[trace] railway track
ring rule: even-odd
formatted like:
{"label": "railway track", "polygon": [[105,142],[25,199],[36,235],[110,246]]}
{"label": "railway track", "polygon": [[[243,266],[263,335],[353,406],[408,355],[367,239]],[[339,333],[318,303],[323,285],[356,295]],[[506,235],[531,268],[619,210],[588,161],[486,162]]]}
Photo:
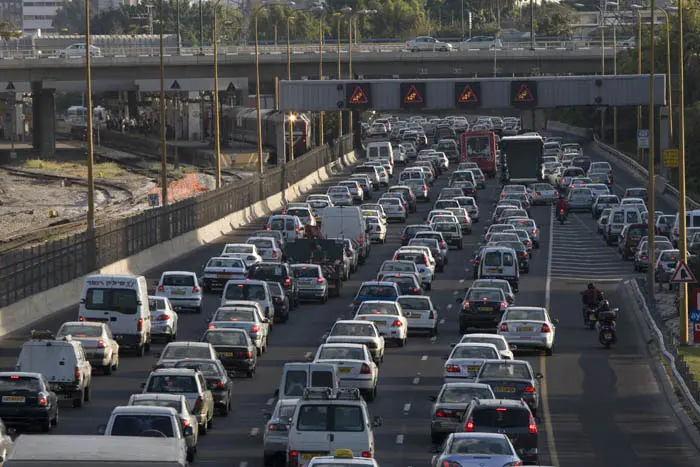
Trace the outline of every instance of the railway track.
{"label": "railway track", "polygon": [[[65,235],[84,229],[87,225],[87,214],[68,218],[58,219],[50,225],[5,239],[0,239],[0,254],[13,249],[44,241],[49,238]],[[95,182],[95,189],[101,192],[104,196],[104,200],[96,206],[96,223],[104,218],[121,212],[134,203],[134,194],[126,188],[117,184],[104,182]],[[11,175],[39,180],[64,181],[87,187],[87,182],[79,178],[66,176],[38,173],[6,166],[0,166],[0,170]],[[113,204],[113,191],[120,191],[125,195],[123,200]]]}

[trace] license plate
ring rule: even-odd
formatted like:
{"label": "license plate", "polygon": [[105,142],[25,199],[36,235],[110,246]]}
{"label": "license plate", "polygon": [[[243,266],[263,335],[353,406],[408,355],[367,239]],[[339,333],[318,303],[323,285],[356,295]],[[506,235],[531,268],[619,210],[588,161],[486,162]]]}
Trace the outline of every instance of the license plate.
{"label": "license plate", "polygon": [[24,403],[26,399],[22,396],[3,396],[2,398],[2,402],[5,403]]}
{"label": "license plate", "polygon": [[596,319],[595,315],[590,315],[589,318],[590,321],[595,321]]}
{"label": "license plate", "polygon": [[533,327],[521,327],[517,330],[520,332],[531,332],[533,331]]}
{"label": "license plate", "polygon": [[170,292],[172,293],[170,294],[175,295],[185,295],[185,291],[181,290],[174,290]]}
{"label": "license plate", "polygon": [[225,357],[233,357],[233,353],[231,352],[219,352],[219,355]]}
{"label": "license plate", "polygon": [[480,366],[468,366],[467,369],[470,373],[476,373],[480,370]]}
{"label": "license plate", "polygon": [[217,274],[217,278],[228,278],[232,275],[228,274]]}
{"label": "license plate", "polygon": [[491,311],[492,309],[492,307],[479,307],[478,310],[481,311]]}
{"label": "license plate", "polygon": [[340,373],[341,373],[345,374],[350,373],[351,369],[352,368],[346,367],[339,367],[338,369]]}
{"label": "license plate", "polygon": [[607,339],[612,339],[612,334],[610,333],[604,333],[604,338]]}
{"label": "license plate", "polygon": [[515,388],[513,387],[502,387],[498,386],[500,387],[496,387],[496,392],[503,393],[513,393],[515,392]]}
{"label": "license plate", "polygon": [[310,453],[306,452],[308,453],[301,453],[301,458],[304,460],[309,460],[315,457],[325,456],[325,453]]}
{"label": "license plate", "polygon": [[407,314],[407,317],[413,319],[419,319],[423,316],[422,315],[421,313],[411,313]]}
{"label": "license plate", "polygon": [[496,269],[490,268],[492,269],[487,269],[487,272],[492,273],[499,273],[501,272],[500,269]]}
{"label": "license plate", "polygon": [[374,322],[376,326],[386,326],[386,321],[372,321]]}

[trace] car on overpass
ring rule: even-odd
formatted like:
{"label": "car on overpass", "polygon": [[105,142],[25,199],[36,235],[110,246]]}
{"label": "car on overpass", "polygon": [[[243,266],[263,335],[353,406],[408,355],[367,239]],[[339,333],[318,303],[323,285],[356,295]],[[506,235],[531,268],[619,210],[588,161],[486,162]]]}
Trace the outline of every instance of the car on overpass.
{"label": "car on overpass", "polygon": [[474,36],[476,37],[467,38],[463,39],[457,46],[458,50],[462,51],[478,49],[479,50],[485,49],[489,50],[496,49],[502,49],[503,45],[501,39],[495,37],[485,36]]}
{"label": "car on overpass", "polygon": [[448,52],[453,50],[453,46],[448,43],[440,41],[432,37],[422,36],[409,40],[406,45],[406,48],[412,52],[437,51],[441,51]]}

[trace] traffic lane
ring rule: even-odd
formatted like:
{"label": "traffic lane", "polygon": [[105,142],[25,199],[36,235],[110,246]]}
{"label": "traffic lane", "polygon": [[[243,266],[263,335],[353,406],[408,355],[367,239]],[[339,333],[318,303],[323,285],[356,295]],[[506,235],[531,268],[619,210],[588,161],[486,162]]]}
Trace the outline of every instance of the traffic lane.
{"label": "traffic lane", "polygon": [[654,375],[647,350],[633,312],[618,290],[603,288],[613,307],[622,306],[618,324],[618,343],[606,351],[598,342],[596,331],[583,328],[580,294],[584,283],[554,280],[552,284],[551,311],[561,320],[557,330],[555,355],[547,360],[548,374],[564,376],[547,379],[550,409],[559,462],[567,467],[588,466],[650,465],[685,466],[697,465],[697,456]]}

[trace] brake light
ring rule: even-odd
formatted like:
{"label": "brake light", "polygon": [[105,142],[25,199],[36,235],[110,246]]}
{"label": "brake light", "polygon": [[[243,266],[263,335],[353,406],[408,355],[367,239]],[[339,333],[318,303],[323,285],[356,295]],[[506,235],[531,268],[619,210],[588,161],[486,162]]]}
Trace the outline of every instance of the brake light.
{"label": "brake light", "polygon": [[317,283],[320,283],[318,284],[325,282],[325,279],[321,277],[317,278]]}
{"label": "brake light", "polygon": [[403,325],[402,321],[398,320],[394,320],[392,324],[392,327],[402,327]]}
{"label": "brake light", "polygon": [[445,366],[445,368],[446,372],[451,373],[458,373],[461,371],[459,366],[454,364],[449,364]]}
{"label": "brake light", "polygon": [[534,394],[536,391],[534,387],[535,386],[528,386],[524,388],[524,393],[530,394]]}
{"label": "brake light", "polygon": [[137,331],[140,332],[143,330],[143,318],[139,318],[137,322]]}
{"label": "brake light", "polygon": [[296,234],[297,233],[301,232],[300,231],[300,230],[297,226],[295,229]]}
{"label": "brake light", "polygon": [[546,323],[542,324],[541,333],[550,333],[551,331],[551,330],[550,326]]}
{"label": "brake light", "polygon": [[271,431],[288,431],[287,426],[284,424],[269,424],[268,426],[268,430]]}
{"label": "brake light", "polygon": [[193,288],[193,293],[198,293],[200,292],[200,288],[196,286],[194,287]]}
{"label": "brake light", "polygon": [[271,226],[267,225],[269,226],[266,226],[266,230],[269,231],[271,230]]}
{"label": "brake light", "polygon": [[429,319],[435,319],[435,316],[434,311],[431,310],[429,314]]}
{"label": "brake light", "polygon": [[198,397],[194,405],[193,410],[194,413],[201,411],[203,403],[203,401],[201,397]]}
{"label": "brake light", "polygon": [[214,324],[210,324],[208,328],[209,329],[211,330],[216,328]]}
{"label": "brake light", "polygon": [[505,302],[500,302],[500,307],[501,309],[505,309],[507,307],[507,303]]}
{"label": "brake light", "polygon": [[312,216],[309,216],[308,218],[308,222],[312,222],[313,220]]}
{"label": "brake light", "polygon": [[419,291],[420,290],[416,287],[415,287],[412,289],[413,293],[418,293]]}
{"label": "brake light", "polygon": [[80,316],[82,317],[79,317],[79,321],[82,322],[84,321],[84,317]]}
{"label": "brake light", "polygon": [[48,404],[46,397],[43,397],[43,396],[39,398],[38,403],[41,406],[47,406]]}
{"label": "brake light", "polygon": [[507,323],[502,323],[500,326],[499,331],[502,332],[508,332],[508,327]]}
{"label": "brake light", "polygon": [[422,189],[423,191],[427,191],[428,189],[429,188],[425,185],[423,185]]}
{"label": "brake light", "polygon": [[441,242],[440,245],[441,248],[444,248],[446,246],[445,242]]}
{"label": "brake light", "polygon": [[278,256],[276,251],[273,251],[271,257],[273,258],[277,258],[277,256]]}
{"label": "brake light", "polygon": [[288,277],[286,277],[283,282],[284,286],[286,287],[290,287],[292,283],[291,279]]}
{"label": "brake light", "polygon": [[361,457],[366,458],[371,458],[372,456],[371,452],[367,451],[363,451],[361,454]]}
{"label": "brake light", "polygon": [[535,192],[536,197],[537,196],[540,196],[541,193],[539,192]]}
{"label": "brake light", "polygon": [[260,327],[258,325],[254,325],[253,327],[252,325],[251,332],[255,333],[260,332]]}
{"label": "brake light", "polygon": [[217,381],[216,386],[217,389],[223,389],[224,387],[224,386],[223,382],[219,381]]}
{"label": "brake light", "polygon": [[157,289],[160,292],[164,291],[164,287],[161,285],[159,285]]}
{"label": "brake light", "polygon": [[359,243],[362,244],[363,244],[365,240],[364,235],[361,235],[359,238]]}
{"label": "brake light", "polygon": [[467,420],[465,427],[465,432],[474,432],[475,430],[475,426],[472,418],[471,418]]}
{"label": "brake light", "polygon": [[530,418],[528,426],[528,430],[530,434],[536,434],[538,433],[538,429],[534,419],[535,418],[531,417]]}
{"label": "brake light", "polygon": [[98,340],[97,344],[97,348],[99,349],[103,349],[105,348],[105,344],[103,340]]}
{"label": "brake light", "polygon": [[79,380],[81,377],[81,372],[79,367],[75,367],[74,372],[74,376],[76,380]]}
{"label": "brake light", "polygon": [[188,419],[184,419],[182,422],[184,427],[190,427],[192,426],[189,420]]}
{"label": "brake light", "polygon": [[361,369],[360,374],[371,374],[371,370],[370,366],[366,363],[363,363]]}
{"label": "brake light", "polygon": [[470,302],[469,300],[465,300],[463,304],[464,309],[465,308],[469,308],[470,306]]}

